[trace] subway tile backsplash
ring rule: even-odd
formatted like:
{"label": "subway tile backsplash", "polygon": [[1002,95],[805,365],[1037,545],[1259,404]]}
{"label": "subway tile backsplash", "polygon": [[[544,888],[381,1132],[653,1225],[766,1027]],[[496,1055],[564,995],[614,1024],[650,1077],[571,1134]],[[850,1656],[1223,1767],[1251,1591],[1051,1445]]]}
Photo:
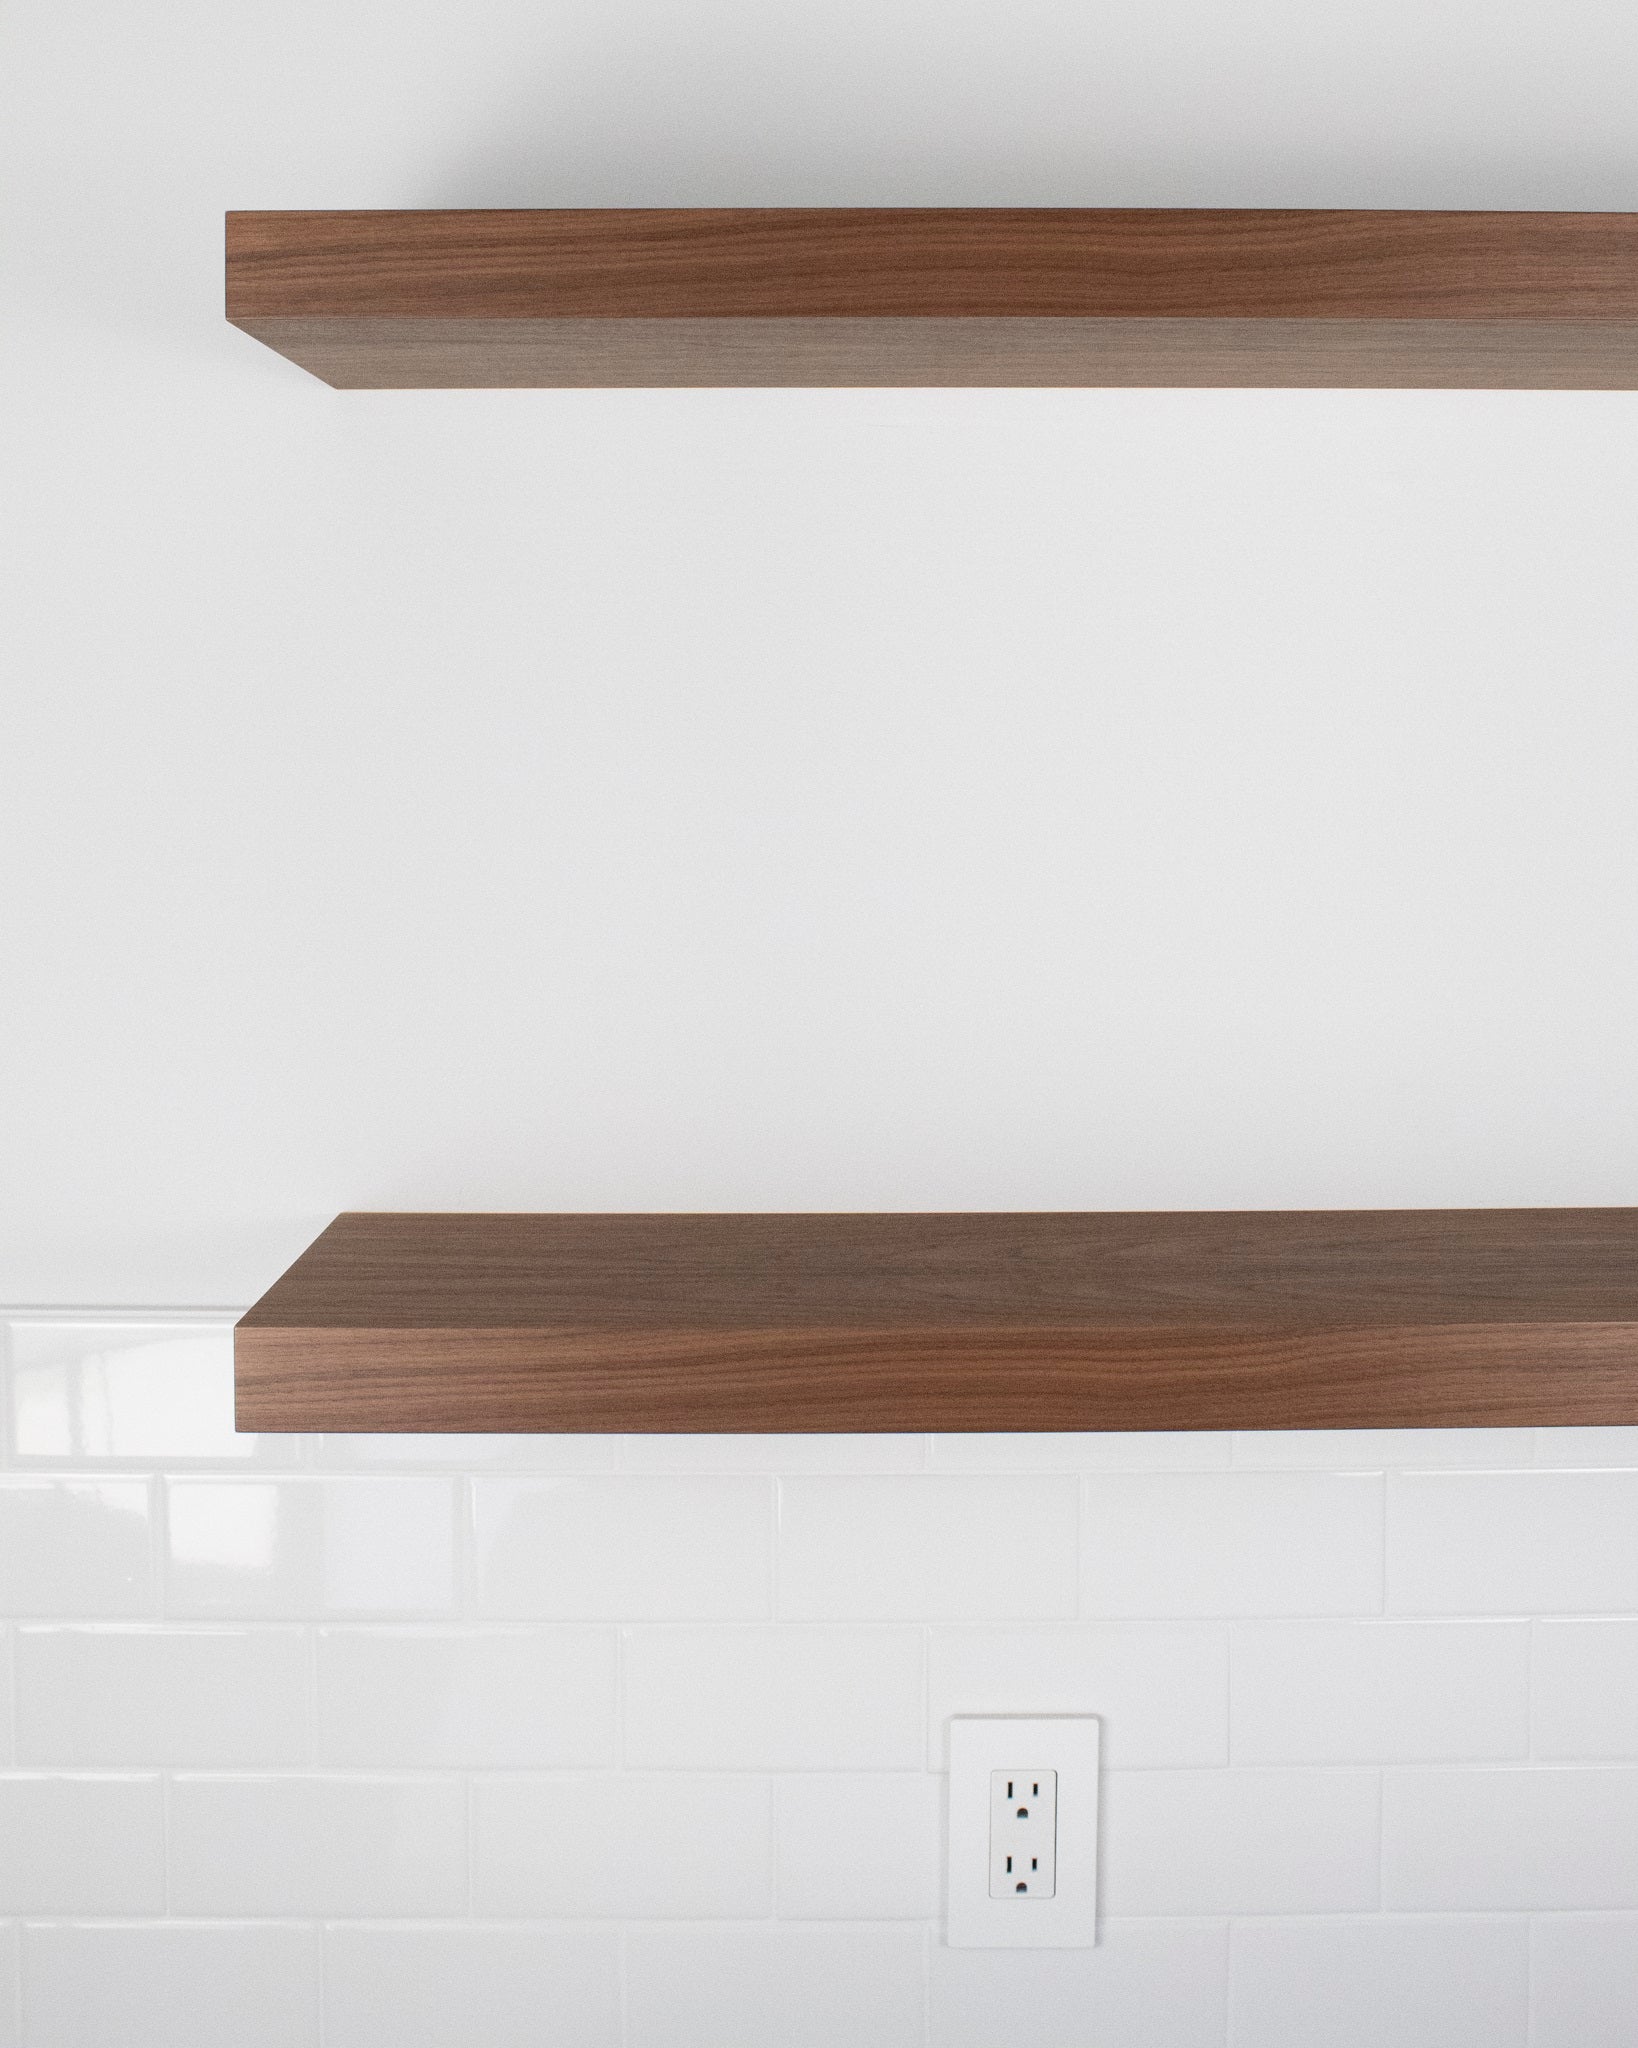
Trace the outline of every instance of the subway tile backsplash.
{"label": "subway tile backsplash", "polygon": [[[231,1330],[219,1317],[169,1313],[19,1312],[4,1324],[0,1523],[0,2048],[514,2048],[557,2039],[585,2048],[997,2048],[1027,2010],[1035,2048],[1353,2048],[1630,2048],[1638,1944],[1638,1431],[799,1438],[236,1437],[231,1428]],[[955,1952],[941,1945],[943,1769],[951,1714],[1081,1710],[1105,1717],[1102,1945],[1092,1952]]]}

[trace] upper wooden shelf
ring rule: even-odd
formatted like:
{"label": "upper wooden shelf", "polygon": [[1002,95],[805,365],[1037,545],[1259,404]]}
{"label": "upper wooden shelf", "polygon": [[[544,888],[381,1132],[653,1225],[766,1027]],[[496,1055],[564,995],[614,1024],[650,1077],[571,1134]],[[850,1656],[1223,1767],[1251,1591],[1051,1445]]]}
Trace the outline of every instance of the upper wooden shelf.
{"label": "upper wooden shelf", "polygon": [[227,215],[227,311],[229,320],[336,387],[575,386],[1288,386],[1638,389],[1638,214],[1369,211],[1090,210],[994,208],[240,212]]}
{"label": "upper wooden shelf", "polygon": [[1371,1212],[631,1215],[343,1214],[237,1325],[237,1426],[270,1431],[681,1431],[1166,1430],[1638,1423],[1638,1209]]}

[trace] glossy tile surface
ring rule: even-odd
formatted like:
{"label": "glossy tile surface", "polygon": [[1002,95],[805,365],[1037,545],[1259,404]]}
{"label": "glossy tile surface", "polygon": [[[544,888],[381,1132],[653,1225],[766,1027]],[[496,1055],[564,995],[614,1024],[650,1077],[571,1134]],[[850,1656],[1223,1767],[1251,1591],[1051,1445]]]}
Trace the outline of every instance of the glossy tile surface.
{"label": "glossy tile surface", "polygon": [[786,1619],[864,1620],[1013,1618],[1044,1619],[1072,1615],[1075,1608],[1076,1484],[1070,1477],[1036,1476],[786,1478],[779,1483],[779,1614]]}
{"label": "glossy tile surface", "polygon": [[641,1477],[477,1480],[473,1483],[478,1608],[487,1617],[511,1619],[761,1619],[771,1611],[772,1497],[770,1483],[762,1478]]}
{"label": "glossy tile surface", "polygon": [[25,2007],[30,2048],[221,2048],[316,2048],[320,2038],[319,1937],[313,1928],[275,1925],[206,1927],[172,1924],[142,1927],[75,1925],[30,1926],[24,1934]]}
{"label": "glossy tile surface", "polygon": [[546,1630],[323,1629],[317,1639],[318,1761],[325,1766],[367,1768],[384,1763],[422,1768],[606,1767],[615,1761],[618,1646],[613,1630],[565,1627]]}
{"label": "glossy tile surface", "polygon": [[920,1763],[924,1652],[920,1632],[900,1627],[685,1628],[629,1632],[625,1650],[626,1762],[640,1768],[903,1770]]}
{"label": "glossy tile surface", "polygon": [[[513,2048],[562,2039],[578,2048],[992,2048],[1018,2038],[1043,2048],[1629,2048],[1638,1924],[1638,1455],[1627,1432],[821,1438],[233,1438],[223,1329],[176,1315],[20,1317],[0,1349],[0,2048],[321,2048]],[[952,1715],[1096,1712],[1104,1740],[1101,1942],[1088,1953],[950,1951],[943,1943],[945,1761]]]}
{"label": "glossy tile surface", "polygon": [[330,1927],[324,1936],[325,2048],[453,2048],[466,2041],[482,2048],[538,2048],[558,2041],[576,2048],[621,2048],[620,1937],[611,1930],[470,1927],[402,1928]]}
{"label": "glossy tile surface", "polygon": [[235,1767],[249,1764],[301,1767],[311,1758],[311,1643],[301,1630],[147,1625],[142,1627],[21,1628],[16,1639],[16,1743],[20,1763],[80,1767],[151,1764]]}
{"label": "glossy tile surface", "polygon": [[467,1900],[464,1867],[465,1805],[461,1787],[453,1780],[370,1778],[177,1776],[171,1783],[168,1814],[173,1908],[188,1917],[433,1917],[462,1911]]}
{"label": "glossy tile surface", "polygon": [[0,1612],[11,1617],[125,1617],[150,1615],[156,1611],[156,1579],[153,1554],[153,1487],[145,1479],[85,1479],[0,1475]]}
{"label": "glossy tile surface", "polygon": [[166,1880],[162,1787],[158,1775],[68,1775],[14,1772],[0,1777],[0,1915],[132,1917],[158,1915],[165,1910]]}
{"label": "glossy tile surface", "polygon": [[166,1604],[173,1616],[260,1620],[364,1616],[450,1615],[455,1610],[457,1485],[447,1478],[291,1478],[259,1480],[172,1479],[167,1488]]}

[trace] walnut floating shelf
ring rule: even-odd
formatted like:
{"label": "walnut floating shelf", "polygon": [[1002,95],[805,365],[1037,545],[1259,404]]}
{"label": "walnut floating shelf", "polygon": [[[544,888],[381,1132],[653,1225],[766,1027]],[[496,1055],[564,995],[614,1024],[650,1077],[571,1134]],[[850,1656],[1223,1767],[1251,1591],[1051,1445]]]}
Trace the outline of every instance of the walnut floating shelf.
{"label": "walnut floating shelf", "polygon": [[341,1215],[237,1326],[237,1420],[242,1430],[641,1432],[1324,1428],[1638,1423],[1638,1209],[1503,1211],[713,1215]]}
{"label": "walnut floating shelf", "polygon": [[227,216],[227,307],[229,320],[336,387],[573,386],[1402,386],[1508,388],[1638,388],[1638,213],[984,209],[612,210],[232,213]]}
{"label": "walnut floating shelf", "polygon": [[1077,210],[996,208],[240,212],[227,215],[227,313],[232,322],[335,387],[580,386],[1288,386],[1638,389],[1638,213]]}

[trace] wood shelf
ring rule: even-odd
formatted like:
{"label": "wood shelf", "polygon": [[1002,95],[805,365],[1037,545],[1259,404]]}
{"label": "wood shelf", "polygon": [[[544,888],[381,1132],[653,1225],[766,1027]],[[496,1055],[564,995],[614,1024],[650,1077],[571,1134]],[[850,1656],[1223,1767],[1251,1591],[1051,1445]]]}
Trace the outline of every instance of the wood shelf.
{"label": "wood shelf", "polygon": [[1460,1211],[725,1215],[343,1214],[240,1322],[235,1335],[238,1427],[256,1431],[743,1432],[1273,1429],[1638,1423],[1638,1209]]}
{"label": "wood shelf", "polygon": [[227,318],[337,388],[496,386],[1281,386],[1638,389],[1638,214],[1369,211],[1083,210],[994,208],[240,212],[227,215]]}

